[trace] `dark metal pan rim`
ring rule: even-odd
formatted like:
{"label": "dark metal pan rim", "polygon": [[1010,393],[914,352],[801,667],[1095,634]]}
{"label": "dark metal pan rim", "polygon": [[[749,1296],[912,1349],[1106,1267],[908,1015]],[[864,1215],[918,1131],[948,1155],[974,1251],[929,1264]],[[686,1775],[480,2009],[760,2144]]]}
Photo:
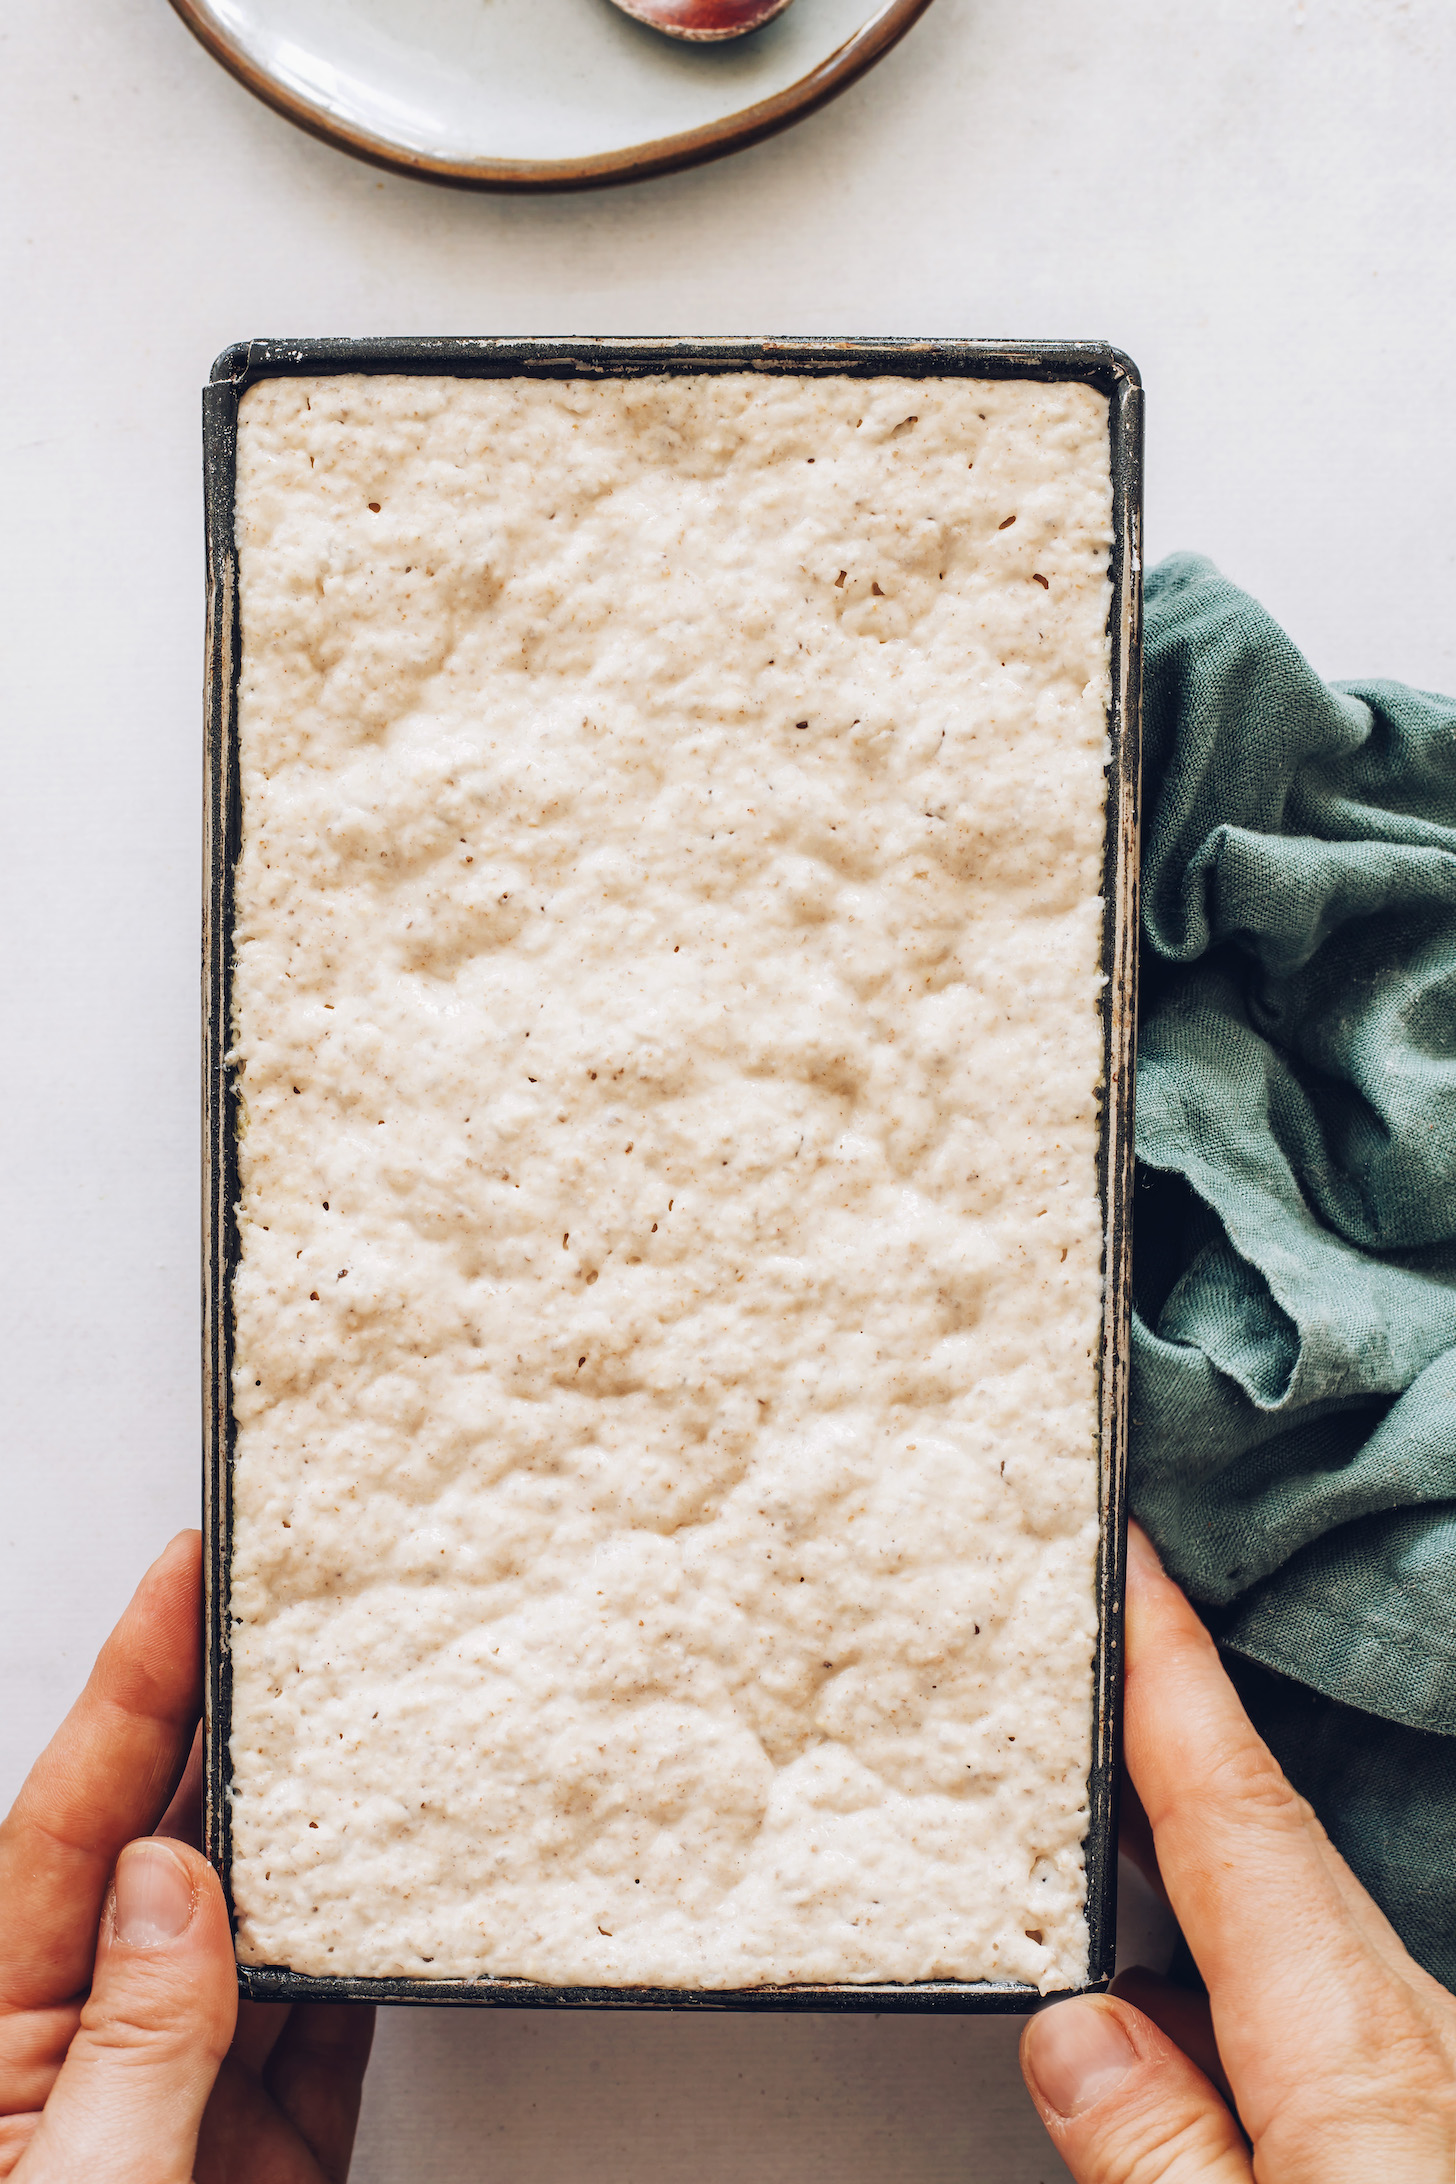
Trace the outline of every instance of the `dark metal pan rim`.
{"label": "dark metal pan rim", "polygon": [[561,1986],[521,1979],[481,1977],[440,1980],[394,1976],[344,1978],[296,1973],[288,1967],[239,1967],[240,1992],[251,2000],[359,2001],[393,2005],[751,2012],[918,2014],[1026,2013],[1068,1995],[1105,1991],[1106,1975],[1073,1989],[1042,1992],[1025,1982],[988,1980],[969,1982],[768,1984],[742,1989],[704,1987],[691,1989],[591,1985]]}
{"label": "dark metal pan rim", "polygon": [[1110,395],[1141,394],[1141,376],[1129,355],[1107,342],[1052,339],[1029,341],[907,337],[782,336],[778,338],[613,336],[546,338],[423,336],[400,338],[259,338],[232,343],[214,359],[209,382],[229,386],[239,395],[261,378],[318,374],[597,378],[745,371],[856,376],[1022,378],[1086,383]]}
{"label": "dark metal pan rim", "polygon": [[1093,1734],[1084,1858],[1089,1955],[1086,1982],[1048,1997],[1021,1981],[845,1983],[717,1989],[568,1986],[514,1979],[329,1978],[275,1966],[239,1966],[239,1989],[248,1998],[525,2007],[911,2012],[1024,2012],[1064,1994],[1103,1991],[1115,1965],[1117,1767],[1121,1698],[1132,1135],[1132,1047],[1136,997],[1141,577],[1142,388],[1133,362],[1107,342],[866,339],[519,339],[434,338],[259,340],[237,343],[220,354],[203,395],[209,625],[205,724],[204,1081],[204,1514],[207,1633],[204,1842],[231,1900],[229,1742],[231,1686],[229,1586],[232,1456],[230,1287],[237,1256],[236,1092],[228,1069],[233,873],[242,827],[236,739],[241,647],[233,521],[238,404],[249,386],[263,378],[347,373],[598,378],[745,370],[883,376],[1019,378],[1087,383],[1108,395],[1113,514],[1107,834],[1103,881],[1103,1093],[1097,1176],[1104,1213],[1104,1300],[1099,1362],[1098,1640],[1093,1672]]}

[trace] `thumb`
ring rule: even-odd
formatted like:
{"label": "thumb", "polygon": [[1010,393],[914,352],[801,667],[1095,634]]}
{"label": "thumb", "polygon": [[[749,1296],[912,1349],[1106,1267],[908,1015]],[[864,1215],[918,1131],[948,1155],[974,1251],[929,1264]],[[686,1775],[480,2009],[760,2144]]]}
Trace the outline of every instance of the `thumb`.
{"label": "thumb", "polygon": [[1072,1999],[1037,2014],[1027,2026],[1020,2045],[1023,2074],[1046,2128],[1077,2184],[1251,2184],[1253,2174],[1245,2142],[1234,2116],[1204,2074],[1141,2012],[1109,1996]]}
{"label": "thumb", "polygon": [[237,2011],[236,1971],[225,1903],[216,1875],[200,1855],[176,1842],[146,1837],[122,1850],[101,1925],[92,1987],[76,2034],[33,2138],[14,2176],[14,2184],[67,2184],[84,2177],[91,2184],[190,2184],[202,2114],[232,2037]]}

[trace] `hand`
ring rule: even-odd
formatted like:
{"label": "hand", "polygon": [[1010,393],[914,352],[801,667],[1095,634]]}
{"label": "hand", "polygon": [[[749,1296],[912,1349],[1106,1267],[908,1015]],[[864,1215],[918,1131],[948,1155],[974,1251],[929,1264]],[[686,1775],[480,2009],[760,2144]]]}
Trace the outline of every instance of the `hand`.
{"label": "hand", "polygon": [[1164,1887],[1209,1992],[1206,2002],[1142,1969],[1117,1977],[1112,1997],[1069,2000],[1034,2017],[1022,2037],[1022,2071],[1045,2124],[1077,2184],[1348,2184],[1450,2184],[1456,2164],[1456,2000],[1415,1964],[1250,1725],[1201,1622],[1160,1566],[1147,1538],[1134,1526],[1129,1538],[1125,1760],[1142,1809],[1131,1812],[1134,1855],[1140,1818],[1148,1877]]}
{"label": "hand", "polygon": [[226,2184],[340,2184],[347,2173],[374,2013],[352,2007],[238,2005],[234,1956],[225,1902],[216,1875],[194,1847],[201,1766],[195,1733],[201,1693],[200,1536],[181,1534],[150,1570],[100,1656],[83,1694],[29,1777],[0,1833],[0,2176],[18,2184]]}

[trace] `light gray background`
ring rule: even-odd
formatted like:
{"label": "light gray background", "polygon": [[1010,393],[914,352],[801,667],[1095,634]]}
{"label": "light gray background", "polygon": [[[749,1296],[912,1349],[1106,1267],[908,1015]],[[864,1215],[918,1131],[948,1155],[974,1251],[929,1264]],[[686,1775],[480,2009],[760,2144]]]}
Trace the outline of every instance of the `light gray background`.
{"label": "light gray background", "polygon": [[[54,0],[6,9],[0,39],[4,310],[0,355],[3,761],[0,813],[0,1802],[9,1798],[153,1551],[197,1512],[199,707],[202,631],[197,391],[218,348],[251,333],[873,332],[1109,336],[1139,359],[1150,391],[1149,552],[1199,547],[1266,600],[1329,675],[1381,673],[1456,688],[1456,529],[1449,516],[1455,436],[1456,8],[1427,0],[940,0],[901,49],[838,104],[779,140],[714,167],[616,192],[538,200],[477,198],[375,175],[290,130],[215,69],[160,0]],[[665,2018],[398,2011],[383,2025],[355,2175],[362,2183],[667,2184],[665,2180],[1039,2184],[1064,2176],[1023,2100],[1010,2022]]]}

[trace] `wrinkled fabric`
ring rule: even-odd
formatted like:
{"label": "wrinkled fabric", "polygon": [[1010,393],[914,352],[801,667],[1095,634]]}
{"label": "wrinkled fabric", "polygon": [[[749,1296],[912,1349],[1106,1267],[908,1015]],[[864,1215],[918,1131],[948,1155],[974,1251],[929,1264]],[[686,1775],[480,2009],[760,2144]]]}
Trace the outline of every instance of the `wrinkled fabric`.
{"label": "wrinkled fabric", "polygon": [[[1389,1912],[1399,1902],[1412,1950],[1449,1980],[1456,1918],[1456,1819],[1441,1834],[1439,1796],[1409,1784],[1453,1878],[1412,1891],[1402,1865],[1401,1769],[1390,1753],[1456,1755],[1456,1608],[1456,701],[1385,681],[1326,686],[1263,610],[1200,557],[1178,556],[1151,572],[1146,584],[1142,981],[1137,1082],[1131,1501],[1172,1571],[1215,1620],[1224,1647],[1306,1688],[1297,1707],[1268,1700],[1268,1731],[1318,1779],[1324,1818]],[[1348,1744],[1350,1808],[1341,1807],[1339,1752]],[[1310,1728],[1324,1701],[1338,1729]],[[1422,1733],[1402,1745],[1380,1723]],[[1372,1775],[1361,1752],[1387,1755]]]}

